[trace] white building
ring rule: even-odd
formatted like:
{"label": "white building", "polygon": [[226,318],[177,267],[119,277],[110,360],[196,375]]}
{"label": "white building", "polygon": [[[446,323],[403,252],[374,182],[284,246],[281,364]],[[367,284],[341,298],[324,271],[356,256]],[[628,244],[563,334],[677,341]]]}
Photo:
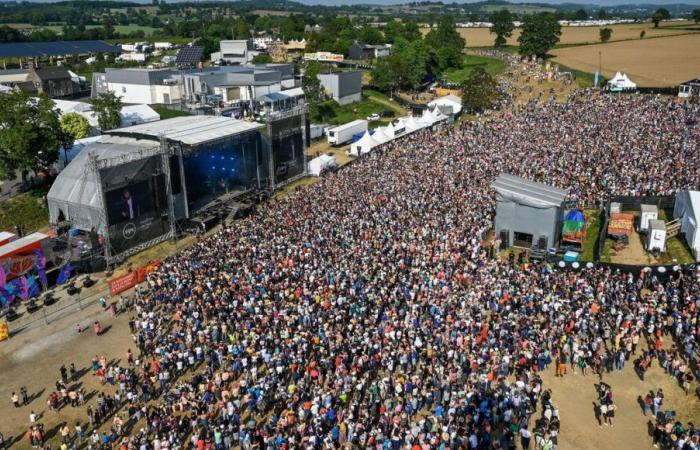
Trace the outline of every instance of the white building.
{"label": "white building", "polygon": [[93,73],[93,87],[92,96],[109,91],[120,97],[123,103],[144,104],[167,104],[180,103],[182,96],[182,86],[181,77],[176,70],[169,69],[151,69],[131,68],[127,69],[108,69],[103,73]]}
{"label": "white building", "polygon": [[222,40],[220,43],[220,51],[211,54],[211,62],[225,61],[228,64],[236,64],[241,65],[251,63],[254,57],[260,53],[254,49],[255,48],[252,40]]}
{"label": "white building", "polygon": [[358,102],[362,100],[362,73],[358,71],[353,71],[349,72],[340,72],[328,74],[318,74],[318,78],[322,85],[326,94],[334,99],[338,104],[343,105]]}

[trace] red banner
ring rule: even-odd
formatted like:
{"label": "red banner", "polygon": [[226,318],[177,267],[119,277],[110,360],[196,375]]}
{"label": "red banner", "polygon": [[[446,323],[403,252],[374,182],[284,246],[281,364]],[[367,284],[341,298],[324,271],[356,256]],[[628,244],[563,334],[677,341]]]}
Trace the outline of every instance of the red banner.
{"label": "red banner", "polygon": [[147,275],[154,272],[161,263],[160,261],[152,261],[152,262],[133,271],[127,274],[111,280],[110,283],[110,290],[112,296],[116,295],[133,287],[139,283],[145,281]]}
{"label": "red banner", "polygon": [[138,280],[138,271],[132,271],[132,272],[114,279],[110,281],[110,291],[112,296],[116,295],[133,287],[137,284]]}

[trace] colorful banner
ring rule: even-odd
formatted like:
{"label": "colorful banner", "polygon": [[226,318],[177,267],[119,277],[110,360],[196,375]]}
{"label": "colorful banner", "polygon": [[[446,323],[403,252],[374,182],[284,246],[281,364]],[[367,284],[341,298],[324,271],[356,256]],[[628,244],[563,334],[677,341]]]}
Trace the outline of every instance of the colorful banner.
{"label": "colorful banner", "polygon": [[112,296],[116,295],[127,290],[144,281],[145,281],[147,275],[156,271],[157,267],[161,265],[161,261],[152,261],[152,262],[129,273],[111,280],[110,281],[110,291]]}
{"label": "colorful banner", "polygon": [[138,280],[138,271],[133,271],[110,281],[110,291],[112,296],[118,295],[118,294],[127,290],[133,287],[137,284]]}
{"label": "colorful banner", "polygon": [[9,336],[9,328],[7,324],[8,323],[3,322],[1,323],[0,324],[0,341],[8,340]]}

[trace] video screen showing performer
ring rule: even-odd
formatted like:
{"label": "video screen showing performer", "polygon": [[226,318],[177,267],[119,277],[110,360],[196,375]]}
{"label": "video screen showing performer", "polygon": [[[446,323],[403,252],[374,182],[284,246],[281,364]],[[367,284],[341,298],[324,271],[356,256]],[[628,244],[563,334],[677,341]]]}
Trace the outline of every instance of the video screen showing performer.
{"label": "video screen showing performer", "polygon": [[154,239],[166,233],[169,229],[168,210],[166,195],[166,182],[164,174],[148,169],[133,172],[131,179],[124,179],[117,185],[110,183],[105,193],[107,215],[110,244],[114,253],[118,254],[141,243]]}

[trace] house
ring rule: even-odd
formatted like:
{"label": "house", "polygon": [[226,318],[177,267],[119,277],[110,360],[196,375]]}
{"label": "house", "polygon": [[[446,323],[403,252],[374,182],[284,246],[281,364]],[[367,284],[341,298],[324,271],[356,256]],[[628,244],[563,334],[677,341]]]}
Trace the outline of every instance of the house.
{"label": "house", "polygon": [[700,97],[700,77],[695,79],[689,80],[685,82],[680,84],[678,93],[678,97],[685,98],[694,97],[692,96]]}
{"label": "house", "polygon": [[11,90],[17,89],[29,92],[35,92],[34,83],[29,78],[29,69],[5,69],[0,71],[0,86],[8,88]]}
{"label": "house", "polygon": [[104,73],[93,73],[92,96],[94,97],[101,93],[112,92],[121,99],[123,103],[138,104],[167,104],[180,103],[182,96],[182,78],[177,70],[171,69],[147,69],[141,68],[113,69],[107,68]]}
{"label": "house", "polygon": [[220,43],[220,51],[212,53],[210,58],[212,62],[225,62],[226,64],[241,65],[251,63],[254,57],[260,53],[255,50],[254,44],[252,40],[222,40]]}
{"label": "house", "polygon": [[381,58],[390,56],[391,44],[370,45],[355,41],[349,48],[348,53],[349,59],[356,60],[368,60]]}
{"label": "house", "polygon": [[41,94],[45,94],[52,98],[69,97],[79,92],[79,87],[75,85],[72,79],[72,75],[64,67],[56,66],[48,67],[34,69],[30,69],[29,73],[28,80],[32,82],[37,92]]}
{"label": "house", "polygon": [[328,96],[333,98],[338,104],[345,105],[361,101],[362,97],[362,73],[359,71],[349,71],[347,72],[340,72],[325,74],[318,74],[318,78]]}
{"label": "house", "polygon": [[557,245],[563,220],[563,204],[568,191],[508,174],[500,174],[492,184],[492,188],[496,191],[496,206],[495,229],[496,236],[501,242],[501,249],[513,246],[529,248],[535,247],[542,251]]}

